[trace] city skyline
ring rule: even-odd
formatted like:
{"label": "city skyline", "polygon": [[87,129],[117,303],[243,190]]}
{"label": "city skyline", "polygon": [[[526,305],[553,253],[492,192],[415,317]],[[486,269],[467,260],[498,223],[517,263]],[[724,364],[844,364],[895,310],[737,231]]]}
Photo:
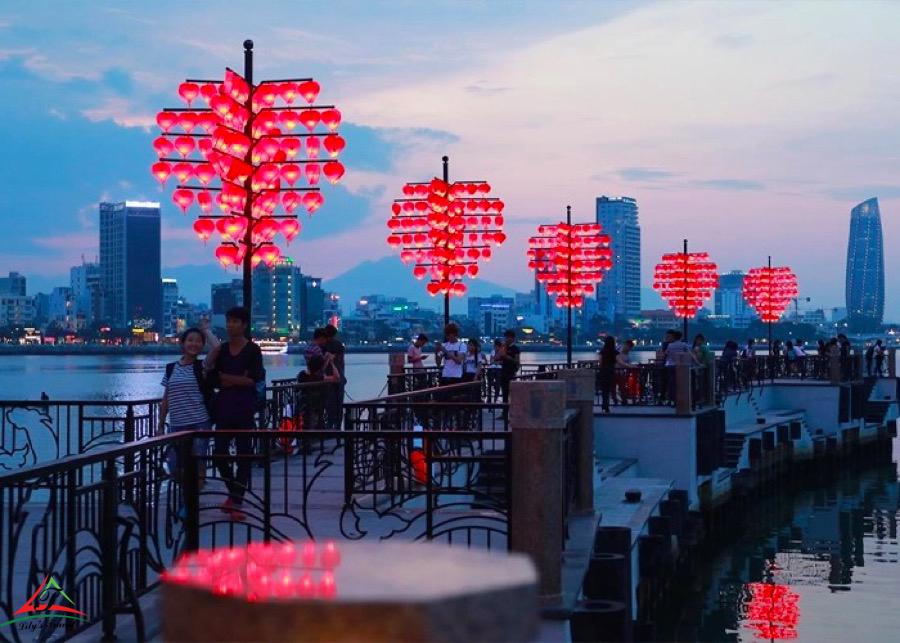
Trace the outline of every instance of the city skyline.
{"label": "city skyline", "polygon": [[[338,187],[286,254],[327,281],[362,262],[391,255],[382,238],[390,198],[408,177],[430,178],[446,152],[462,176],[489,176],[507,203],[509,240],[482,273],[485,279],[525,292],[531,287],[523,250],[532,226],[571,202],[575,212],[588,213],[599,195],[629,195],[641,203],[643,275],[684,236],[709,252],[723,272],[757,265],[765,255],[790,258],[809,308],[841,306],[847,212],[853,204],[877,195],[885,212],[884,241],[897,237],[893,217],[900,191],[890,172],[900,117],[889,108],[899,91],[878,78],[885,66],[874,64],[900,48],[891,38],[881,38],[878,52],[862,45],[900,23],[898,8],[888,3],[828,3],[809,10],[799,3],[565,3],[552,7],[531,3],[515,13],[507,2],[467,4],[470,20],[454,20],[456,4],[436,3],[412,15],[398,4],[374,3],[345,17],[338,33],[331,13],[311,8],[274,20],[288,5],[270,2],[252,16],[228,7],[211,16],[201,8],[163,2],[131,8],[99,3],[90,10],[65,6],[49,18],[40,8],[24,5],[0,10],[0,30],[5,35],[0,64],[10,100],[1,107],[17,157],[3,160],[8,233],[0,243],[0,275],[14,270],[28,275],[31,292],[66,283],[69,268],[96,251],[99,201],[162,200],[163,277],[178,277],[180,292],[193,301],[206,301],[211,283],[230,279],[197,241],[190,225],[147,173],[154,110],[171,102],[171,85],[187,75],[211,76],[240,63],[240,44],[246,36],[257,41],[258,61],[267,76],[300,69],[326,82],[347,119],[346,187]],[[197,20],[209,28],[200,32],[172,25],[163,15],[178,9],[182,26]],[[435,42],[417,23],[446,27],[447,40]],[[900,319],[900,302],[887,299],[886,319]],[[900,261],[887,251],[885,272],[895,273]],[[403,37],[381,41],[390,24]],[[823,243],[836,261],[821,261]],[[827,34],[843,32],[840,47]],[[457,50],[460,39],[474,46]]]}

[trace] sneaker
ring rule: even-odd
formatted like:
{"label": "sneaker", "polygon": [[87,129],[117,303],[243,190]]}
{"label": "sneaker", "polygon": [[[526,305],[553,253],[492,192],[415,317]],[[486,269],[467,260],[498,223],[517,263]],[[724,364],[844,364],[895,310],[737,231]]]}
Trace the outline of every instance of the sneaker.
{"label": "sneaker", "polygon": [[231,511],[231,518],[236,521],[242,521],[246,520],[246,513],[241,510],[239,506],[235,506]]}
{"label": "sneaker", "polygon": [[233,504],[231,499],[229,496],[224,502],[219,509],[224,513],[229,514],[233,512],[234,508],[233,509]]}

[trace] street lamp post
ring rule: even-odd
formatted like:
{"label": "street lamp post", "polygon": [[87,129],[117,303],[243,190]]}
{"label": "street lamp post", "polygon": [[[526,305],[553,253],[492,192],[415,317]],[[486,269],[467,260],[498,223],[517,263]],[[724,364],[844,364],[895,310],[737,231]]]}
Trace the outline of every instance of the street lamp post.
{"label": "street lamp post", "polygon": [[[152,143],[160,159],[150,169],[162,185],[172,175],[179,181],[172,198],[183,212],[195,203],[202,212],[192,227],[204,243],[218,231],[221,240],[214,254],[224,267],[242,267],[244,306],[252,312],[252,269],[261,262],[274,266],[283,253],[273,240],[280,233],[288,244],[302,229],[294,210],[302,205],[311,216],[325,201],[318,186],[322,174],[333,185],[344,175],[344,166],[336,159],[346,144],[338,132],[342,114],[332,105],[315,105],[321,86],[311,78],[270,79],[254,83],[252,40],[244,41],[244,75],[227,68],[223,80],[187,80],[179,85],[178,93],[188,106],[161,110],[156,119],[163,133]],[[195,100],[202,99],[208,107],[193,107]],[[320,149],[324,149],[330,159],[319,160]],[[306,100],[303,107],[292,106],[296,99]],[[306,159],[296,158],[305,147]],[[294,186],[303,177],[307,186]],[[292,131],[302,125],[306,133]]]}
{"label": "street lamp post", "polygon": [[450,321],[450,296],[463,296],[468,288],[462,278],[474,278],[479,273],[479,260],[491,261],[493,246],[498,246],[505,242],[506,236],[503,231],[505,203],[499,199],[489,196],[492,187],[485,181],[449,181],[449,157],[442,156],[442,179],[435,178],[428,182],[407,183],[402,189],[404,197],[395,199],[392,205],[392,214],[387,223],[390,232],[387,238],[389,246],[400,249],[400,258],[405,264],[414,263],[413,275],[419,280],[431,275],[426,289],[433,296],[444,294],[444,324]]}
{"label": "street lamp post", "polygon": [[535,271],[538,282],[545,284],[547,295],[556,294],[556,306],[567,308],[567,365],[572,365],[572,350],[573,338],[572,309],[583,307],[585,296],[595,292],[595,284],[602,280],[604,271],[612,267],[609,235],[603,235],[601,225],[596,223],[571,224],[571,206],[567,206],[565,223],[538,226],[538,235],[530,238],[527,253],[529,269]]}

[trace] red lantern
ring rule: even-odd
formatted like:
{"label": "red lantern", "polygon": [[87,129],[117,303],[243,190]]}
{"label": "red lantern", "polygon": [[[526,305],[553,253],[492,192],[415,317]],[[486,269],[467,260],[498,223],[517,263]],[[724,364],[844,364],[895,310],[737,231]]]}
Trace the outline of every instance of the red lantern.
{"label": "red lantern", "polygon": [[341,136],[334,134],[330,134],[323,139],[323,146],[331,158],[336,158],[345,146],[345,141]]}
{"label": "red lantern", "polygon": [[295,219],[287,219],[281,222],[280,229],[287,242],[290,243],[299,233],[302,228],[301,224]]}
{"label": "red lantern", "polygon": [[339,110],[332,108],[321,112],[321,121],[329,130],[334,131],[337,129],[341,122],[341,114]]}
{"label": "red lantern", "polygon": [[311,132],[314,130],[321,120],[321,115],[317,110],[307,109],[300,112],[299,117],[301,123]]}
{"label": "red lantern", "polygon": [[226,267],[237,264],[238,249],[235,245],[223,244],[218,247],[215,252],[216,257],[224,267]]}
{"label": "red lantern", "polygon": [[194,195],[192,191],[188,189],[178,189],[173,192],[173,200],[183,212],[186,212],[187,208],[194,202]]}
{"label": "red lantern", "polygon": [[335,184],[338,182],[345,172],[343,164],[337,161],[330,161],[325,163],[322,170],[326,178],[330,183]]}
{"label": "red lantern", "polygon": [[179,95],[190,107],[192,103],[200,93],[200,88],[196,83],[184,82],[179,85],[178,92]]}
{"label": "red lantern", "polygon": [[317,186],[319,179],[321,170],[319,164],[315,163],[310,163],[305,165],[305,173],[307,181],[310,186]]}
{"label": "red lantern", "polygon": [[194,230],[200,238],[205,244],[215,230],[215,223],[210,219],[197,219],[193,225]]}
{"label": "red lantern", "polygon": [[159,157],[164,157],[171,153],[174,149],[174,144],[168,139],[164,137],[160,137],[155,139],[153,145]]}
{"label": "red lantern", "polygon": [[309,214],[312,215],[322,204],[324,200],[322,196],[319,192],[306,192],[303,197],[302,201]]}
{"label": "red lantern", "polygon": [[167,162],[162,161],[153,164],[151,168],[152,173],[159,181],[163,185],[171,174],[171,165]]}
{"label": "red lantern", "polygon": [[298,92],[308,103],[312,104],[316,99],[321,88],[317,82],[311,80],[309,81],[301,82],[297,87]]}
{"label": "red lantern", "polygon": [[157,123],[164,133],[168,133],[170,129],[176,125],[178,121],[177,115],[175,113],[166,111],[158,112],[157,119]]}
{"label": "red lantern", "polygon": [[282,195],[282,203],[285,210],[288,214],[293,213],[301,203],[301,198],[297,192],[287,192]]}
{"label": "red lantern", "polygon": [[282,152],[283,151],[288,159],[292,159],[299,153],[301,146],[299,139],[295,138],[285,138],[281,140],[280,147]]}

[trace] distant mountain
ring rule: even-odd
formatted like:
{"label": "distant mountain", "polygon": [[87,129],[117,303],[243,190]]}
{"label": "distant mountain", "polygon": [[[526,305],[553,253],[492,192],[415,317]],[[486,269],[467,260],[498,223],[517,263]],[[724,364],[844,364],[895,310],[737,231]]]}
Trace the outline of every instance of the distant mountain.
{"label": "distant mountain", "polygon": [[[349,313],[360,298],[374,294],[404,297],[419,304],[422,308],[443,309],[442,297],[431,297],[426,291],[425,282],[413,278],[411,267],[402,263],[396,257],[390,256],[377,260],[366,260],[335,278],[324,280],[325,291],[339,294],[343,304],[344,314]],[[466,281],[469,288],[468,293],[473,296],[489,296],[494,294],[512,296],[516,291],[510,288],[479,279]],[[451,311],[458,314],[464,314],[467,309],[467,297],[452,297],[451,302]]]}

